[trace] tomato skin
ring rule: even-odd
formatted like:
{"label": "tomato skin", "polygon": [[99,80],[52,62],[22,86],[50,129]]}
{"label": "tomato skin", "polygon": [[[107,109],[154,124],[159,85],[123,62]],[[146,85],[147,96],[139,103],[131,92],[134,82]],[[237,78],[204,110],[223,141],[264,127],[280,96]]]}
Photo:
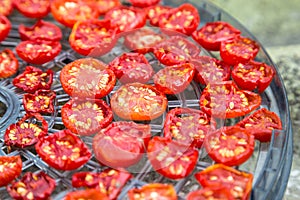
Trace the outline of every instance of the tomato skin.
{"label": "tomato skin", "polygon": [[53,113],[55,109],[54,108],[54,101],[56,97],[56,93],[54,91],[48,90],[38,90],[33,94],[24,94],[23,97],[23,104],[24,108],[27,113]]}
{"label": "tomato skin", "polygon": [[150,183],[145,185],[140,188],[134,188],[128,191],[128,196],[129,200],[139,200],[152,199],[156,199],[173,200],[177,200],[177,196],[176,191],[173,185],[169,184],[157,183]]}
{"label": "tomato skin", "polygon": [[4,49],[4,50],[0,52],[0,78],[7,78],[16,74],[19,68],[19,63],[16,57],[13,52],[9,49]]}
{"label": "tomato skin", "polygon": [[112,96],[110,101],[111,107],[114,113],[120,117],[124,119],[133,120],[139,121],[150,120],[160,117],[165,111],[167,107],[167,99],[165,95],[161,92],[157,90],[154,86],[138,83],[130,83],[120,87]]}
{"label": "tomato skin", "polygon": [[62,120],[66,128],[70,129],[74,133],[80,135],[90,135],[94,134],[111,123],[113,119],[113,114],[111,109],[106,103],[106,102],[100,99],[83,101],[72,99],[62,106],[61,110],[61,114]]}
{"label": "tomato skin", "polygon": [[156,5],[152,6],[147,9],[147,18],[148,18],[151,25],[154,26],[159,26],[159,22],[161,18],[161,17],[163,14],[168,12],[171,8],[171,7],[158,4],[159,5]]}
{"label": "tomato skin", "polygon": [[8,35],[10,31],[12,26],[11,23],[6,16],[2,15],[0,15],[0,42],[4,40]]}
{"label": "tomato skin", "polygon": [[1,169],[0,178],[0,187],[6,186],[7,185],[21,174],[22,170],[22,161],[20,156],[18,155],[16,156],[0,156],[0,165]]}
{"label": "tomato skin", "polygon": [[50,7],[51,1],[49,0],[41,0],[37,1],[33,0],[14,0],[13,2],[16,9],[25,16],[31,18],[42,18],[46,16],[47,16],[50,11]]}
{"label": "tomato skin", "polygon": [[7,16],[11,14],[13,10],[13,1],[11,0],[3,0],[1,1],[0,2],[0,16],[2,15]]}
{"label": "tomato skin", "polygon": [[147,1],[143,0],[129,0],[129,2],[133,5],[131,6],[139,7],[143,8],[155,5],[159,3],[161,1],[159,0],[145,0]]}
{"label": "tomato skin", "polygon": [[65,196],[63,200],[85,200],[83,199],[90,200],[109,200],[109,198],[107,196],[97,189],[86,189],[82,190],[79,190],[70,192]]}
{"label": "tomato skin", "polygon": [[188,194],[186,198],[188,200],[234,200],[233,196],[231,195],[229,190],[227,188],[223,187],[211,187],[207,186],[198,190],[193,191]]}

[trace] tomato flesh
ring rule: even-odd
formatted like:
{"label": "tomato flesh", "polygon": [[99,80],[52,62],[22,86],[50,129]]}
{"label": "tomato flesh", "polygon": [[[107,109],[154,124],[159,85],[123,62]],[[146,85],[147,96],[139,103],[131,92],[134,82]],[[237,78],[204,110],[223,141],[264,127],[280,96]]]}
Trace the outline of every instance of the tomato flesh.
{"label": "tomato flesh", "polygon": [[223,187],[216,187],[218,188],[212,187],[208,187],[208,186],[198,190],[190,192],[187,196],[186,199],[189,200],[234,200],[233,196],[231,195],[229,190],[227,188]]}
{"label": "tomato flesh", "polygon": [[51,1],[49,0],[38,0],[40,1],[34,0],[14,0],[14,5],[17,10],[25,16],[31,18],[42,18],[46,16],[47,16],[50,11],[50,7]]}
{"label": "tomato flesh", "polygon": [[3,15],[0,15],[0,42],[4,40],[8,35],[11,29],[11,24],[7,17]]}
{"label": "tomato flesh", "polygon": [[4,49],[4,50],[0,52],[0,78],[7,78],[12,76],[17,73],[17,72],[19,68],[19,63],[16,57],[12,51],[13,50],[8,49]]}
{"label": "tomato flesh", "polygon": [[161,18],[162,15],[168,12],[171,8],[171,7],[160,5],[154,5],[156,6],[152,6],[147,9],[147,16],[150,21],[150,24],[154,26],[159,26],[159,22]]}
{"label": "tomato flesh", "polygon": [[2,15],[7,16],[11,14],[13,10],[13,1],[11,0],[3,0],[1,1],[0,2],[0,15]]}
{"label": "tomato flesh", "polygon": [[22,161],[20,156],[18,155],[16,156],[0,156],[0,187],[6,186],[7,185],[21,174],[22,168]]}
{"label": "tomato flesh", "polygon": [[53,113],[55,109],[54,108],[54,101],[56,97],[56,93],[54,91],[48,90],[38,90],[33,94],[24,94],[23,99],[23,106],[27,113]]}
{"label": "tomato flesh", "polygon": [[104,200],[109,200],[109,198],[107,196],[97,189],[83,189],[85,190],[81,190],[70,192],[64,197],[64,200],[97,200],[99,199]]}

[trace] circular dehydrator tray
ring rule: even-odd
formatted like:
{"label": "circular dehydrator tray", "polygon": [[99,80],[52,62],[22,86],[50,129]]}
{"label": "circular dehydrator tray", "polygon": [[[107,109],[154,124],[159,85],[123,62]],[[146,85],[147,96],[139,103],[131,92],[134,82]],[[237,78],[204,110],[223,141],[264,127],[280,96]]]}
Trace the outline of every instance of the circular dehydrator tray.
{"label": "circular dehydrator tray", "polygon": [[[283,130],[278,130],[274,131],[278,137],[272,137],[271,143],[256,143],[254,155],[247,162],[237,168],[254,174],[253,188],[251,195],[251,199],[282,199],[287,183],[292,161],[292,146],[293,146],[291,125],[287,97],[283,83],[277,69],[261,45],[261,49],[255,60],[267,63],[274,67],[277,72],[271,84],[261,96],[263,100],[261,106],[275,112],[280,116],[283,126]],[[23,162],[23,170],[22,174],[29,171],[36,172],[42,170],[57,181],[57,186],[51,197],[54,199],[61,199],[67,192],[72,190],[71,181],[72,174],[79,171],[100,171],[105,168],[100,166],[94,158],[89,161],[82,168],[72,171],[59,171],[50,167],[37,156],[34,148],[24,149],[14,149],[10,153],[2,140],[5,130],[10,124],[15,122],[26,113],[22,105],[22,93],[11,84],[12,78],[9,79],[0,80],[0,100],[1,104],[0,127],[0,155],[21,155]],[[54,82],[51,89],[57,93],[57,97],[55,103],[55,114],[43,116],[49,122],[49,134],[56,132],[64,128],[60,115],[61,106],[69,100],[69,96],[64,93],[59,81],[59,74],[62,67],[71,62],[82,57],[77,54],[69,47],[68,38],[71,29],[63,27],[59,24],[49,15],[45,20],[52,21],[62,27],[64,37],[62,41],[63,50],[53,61],[46,64],[41,67],[43,69],[51,69],[55,71]],[[135,168],[129,169],[133,172],[138,172],[132,170],[138,170],[139,173],[133,173],[134,177],[126,185],[119,196],[119,200],[126,198],[126,194],[129,189],[143,185],[149,182],[155,182],[172,183],[175,187],[180,199],[184,199],[185,195],[190,191],[199,187],[192,175],[184,179],[177,181],[168,180],[159,175],[151,169],[151,165],[145,159]],[[215,6],[203,0],[179,1],[165,1],[164,5],[177,6],[185,2],[189,2],[196,6],[199,10],[201,21],[200,26],[210,21],[226,21],[242,31],[242,35],[255,39],[253,35],[245,28],[229,15]],[[201,93],[201,87],[193,82],[186,91],[176,96],[169,96],[167,110],[177,107],[182,107],[199,108],[198,100]],[[15,11],[9,18],[13,25],[12,29],[7,39],[1,43],[0,50],[7,48],[14,49],[20,40],[18,32],[18,24],[32,25],[36,21],[24,17]],[[98,58],[107,63],[120,54],[125,51],[130,51],[119,42],[110,53]],[[194,172],[202,170],[208,166],[213,164],[213,161],[206,156],[204,150],[200,150],[200,157]],[[160,134],[163,127],[164,118],[166,113],[156,120],[150,122],[153,134]],[[3,186],[0,190],[0,199],[11,199]],[[151,54],[146,55],[151,64],[160,67]],[[90,148],[92,137],[80,137]],[[216,53],[207,52],[202,48],[202,54],[218,57]],[[20,60],[20,72],[22,72],[27,64]],[[109,102],[112,93],[103,99],[109,103]],[[120,86],[119,82],[115,87],[114,91]]]}

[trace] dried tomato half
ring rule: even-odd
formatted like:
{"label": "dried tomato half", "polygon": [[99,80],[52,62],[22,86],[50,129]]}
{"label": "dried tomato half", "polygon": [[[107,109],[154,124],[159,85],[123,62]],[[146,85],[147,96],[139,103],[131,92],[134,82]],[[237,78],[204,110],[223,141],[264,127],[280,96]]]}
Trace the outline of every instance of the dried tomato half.
{"label": "dried tomato half", "polygon": [[98,11],[100,15],[104,15],[105,14],[109,11],[116,7],[120,6],[121,4],[122,3],[118,0],[87,0],[85,1],[93,2],[97,8]]}
{"label": "dried tomato half", "polygon": [[97,189],[83,189],[85,190],[80,190],[69,192],[64,198],[64,200],[109,200],[109,198],[103,193]]}
{"label": "dried tomato half", "polygon": [[3,0],[1,1],[0,2],[0,15],[2,15],[7,16],[11,14],[13,10],[13,1],[11,0]]}
{"label": "dried tomato half", "polygon": [[91,155],[90,151],[83,141],[80,140],[80,138],[67,129],[56,132],[57,133],[41,138],[40,139],[35,146],[35,148],[38,154],[49,166],[59,170],[73,170],[78,168],[84,164],[90,159]]}
{"label": "dried tomato half", "polygon": [[0,52],[0,78],[7,78],[17,73],[17,72],[19,68],[19,63],[16,57],[13,52],[9,49],[4,49],[4,50]]}
{"label": "dried tomato half", "polygon": [[0,15],[0,42],[4,40],[8,35],[11,29],[11,24],[7,17],[3,15]]}
{"label": "dried tomato half", "polygon": [[47,16],[50,11],[50,8],[51,0],[38,0],[40,1],[34,0],[14,0],[13,2],[16,9],[25,16],[31,18],[42,18],[46,16]]}
{"label": "dried tomato half", "polygon": [[224,187],[211,187],[207,186],[198,190],[193,191],[188,194],[186,198],[188,200],[234,200],[234,199],[229,190],[230,189],[228,189]]}
{"label": "dried tomato half", "polygon": [[23,100],[23,104],[24,108],[27,113],[53,113],[54,111],[54,101],[56,97],[56,93],[54,91],[48,90],[38,90],[33,94],[29,94],[31,93],[25,94],[24,93]]}
{"label": "dried tomato half", "polygon": [[113,118],[113,114],[111,109],[106,103],[106,102],[100,99],[83,101],[81,100],[72,99],[62,106],[61,110],[61,114],[62,120],[66,128],[79,135],[90,135],[96,133],[107,126],[112,122]]}
{"label": "dried tomato half", "polygon": [[[21,120],[14,124],[11,124],[6,130],[4,136],[4,140],[6,145],[10,147],[10,146],[14,146],[18,147],[23,148],[30,146],[38,142],[38,140],[48,134],[48,124],[46,120],[38,113],[33,114],[33,113],[29,114],[26,114]],[[38,123],[34,122],[37,119]]]}
{"label": "dried tomato half", "polygon": [[259,107],[262,101],[260,95],[251,91],[243,90],[238,89],[234,82],[230,81],[223,81],[225,82],[212,83],[207,85],[203,91],[200,98],[200,104],[201,110],[214,117],[223,118],[233,118],[243,116],[249,113]]}
{"label": "dried tomato half", "polygon": [[22,170],[22,161],[20,156],[18,155],[16,156],[0,156],[0,187],[6,186],[7,185],[21,174]]}
{"label": "dried tomato half", "polygon": [[41,69],[31,66],[26,66],[26,67],[22,74],[20,74],[16,77],[13,80],[13,85],[22,90],[29,93],[33,93],[40,89],[46,90],[50,89],[53,82],[53,76],[54,72],[50,69],[49,69],[45,72],[44,73]]}
{"label": "dried tomato half", "polygon": [[131,6],[139,7],[143,8],[155,5],[159,3],[161,1],[159,0],[129,0],[129,2],[133,5]]}
{"label": "dried tomato half", "polygon": [[159,24],[160,19],[161,21],[161,16],[165,13],[167,13],[171,8],[171,7],[158,4],[159,5],[156,5],[152,6],[147,9],[147,16],[149,20],[151,25],[156,26],[160,25]]}
{"label": "dried tomato half", "polygon": [[151,164],[155,171],[168,178],[173,179],[180,179],[185,177],[189,175],[193,170],[196,165],[198,158],[198,151],[194,148],[192,146],[186,145],[177,141],[172,140],[171,138],[167,138],[156,136],[150,140],[148,145],[147,152],[148,158]]}
{"label": "dried tomato half", "polygon": [[24,174],[24,175],[20,180],[16,181],[14,181],[11,185],[7,186],[7,190],[11,197],[15,199],[37,200],[41,200],[48,199],[55,188],[56,184],[55,180],[42,171],[41,172],[33,174],[32,172],[28,172]]}

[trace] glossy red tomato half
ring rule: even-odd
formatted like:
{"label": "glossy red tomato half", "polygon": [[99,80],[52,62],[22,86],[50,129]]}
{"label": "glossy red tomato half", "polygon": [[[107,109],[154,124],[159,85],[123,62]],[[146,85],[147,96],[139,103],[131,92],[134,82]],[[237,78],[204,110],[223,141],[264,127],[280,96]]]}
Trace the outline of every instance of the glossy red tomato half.
{"label": "glossy red tomato half", "polygon": [[56,97],[56,93],[54,91],[50,90],[38,90],[33,94],[29,94],[31,93],[25,94],[23,96],[23,104],[24,108],[27,113],[53,113],[55,109],[54,108],[54,102]]}
{"label": "glossy red tomato half", "polygon": [[64,198],[64,200],[109,200],[109,198],[103,193],[100,190],[96,189],[83,189],[85,190],[80,190],[69,192]]}
{"label": "glossy red tomato half", "polygon": [[4,49],[4,50],[0,52],[0,78],[7,78],[12,76],[17,73],[17,72],[19,68],[19,63],[15,55],[12,51],[13,50],[8,49]]}
{"label": "glossy red tomato half", "polygon": [[0,2],[0,15],[2,15],[7,16],[11,14],[13,10],[13,1],[11,0],[3,0],[1,1]]}
{"label": "glossy red tomato half", "polygon": [[147,18],[148,18],[151,25],[155,26],[159,26],[159,21],[161,20],[161,16],[166,13],[171,9],[171,7],[158,4],[159,5],[150,6],[152,7],[147,8]]}
{"label": "glossy red tomato half", "polygon": [[230,190],[224,187],[210,187],[208,186],[191,192],[187,195],[186,199],[189,200],[234,200],[233,196],[231,195]]}
{"label": "glossy red tomato half", "polygon": [[110,167],[116,168],[121,167],[128,167],[135,164],[142,158],[145,153],[145,149],[151,135],[150,133],[151,129],[149,125],[137,124],[133,122],[120,121],[118,122],[114,122],[104,129],[101,130],[93,139],[93,150],[96,158],[100,163]]}
{"label": "glossy red tomato half", "polygon": [[16,156],[0,156],[0,187],[6,186],[7,185],[21,174],[22,170],[22,161],[20,156],[18,155]]}
{"label": "glossy red tomato half", "polygon": [[50,11],[50,8],[51,0],[38,0],[40,1],[34,0],[14,0],[13,2],[16,9],[25,16],[31,18],[42,18],[46,16],[47,16]]}
{"label": "glossy red tomato half", "polygon": [[155,5],[159,3],[161,1],[159,0],[129,0],[129,2],[133,5],[131,6],[139,7],[143,8]]}
{"label": "glossy red tomato half", "polygon": [[11,29],[11,23],[6,16],[2,15],[0,15],[0,42],[4,40],[8,35]]}

